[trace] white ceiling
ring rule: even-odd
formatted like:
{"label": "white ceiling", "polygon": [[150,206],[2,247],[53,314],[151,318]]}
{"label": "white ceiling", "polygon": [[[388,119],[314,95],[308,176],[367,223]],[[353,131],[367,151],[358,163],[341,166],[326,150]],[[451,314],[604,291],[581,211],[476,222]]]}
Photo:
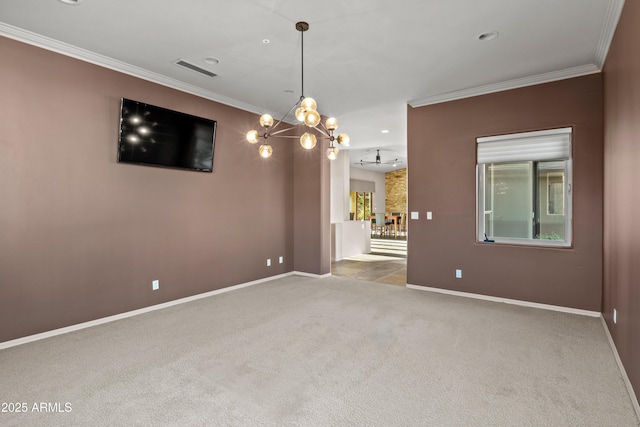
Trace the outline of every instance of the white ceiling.
{"label": "white ceiling", "polygon": [[[625,0],[357,0],[245,0],[241,1],[205,0],[137,0],[82,0],[76,5],[68,5],[58,0],[2,0],[0,4],[0,34],[53,50],[260,114],[267,111],[277,118],[285,114],[301,95],[300,33],[294,28],[297,21],[307,21],[311,26],[304,36],[304,95],[316,98],[320,114],[338,117],[341,132],[350,134],[351,162],[375,160],[376,149],[381,148],[382,162],[397,158],[406,165],[406,105],[417,106],[598,72],[602,66]],[[213,79],[173,64],[180,58],[219,75]],[[479,34],[497,30],[499,37],[490,41],[478,41]],[[206,56],[219,59],[217,66],[202,61]],[[390,165],[373,165],[374,170],[391,171]]]}

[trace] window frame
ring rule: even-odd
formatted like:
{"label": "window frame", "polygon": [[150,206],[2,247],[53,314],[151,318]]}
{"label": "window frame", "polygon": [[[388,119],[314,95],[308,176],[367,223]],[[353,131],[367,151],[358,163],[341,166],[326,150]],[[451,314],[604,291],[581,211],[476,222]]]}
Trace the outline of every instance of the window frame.
{"label": "window frame", "polygon": [[[536,160],[513,160],[502,162],[488,162],[478,163],[478,155],[476,151],[476,243],[486,243],[485,234],[491,243],[535,247],[573,248],[573,129],[568,127],[548,130],[510,134],[493,137],[477,138],[476,150],[482,142],[513,140],[531,137],[550,136],[568,132],[570,140],[569,158],[556,160],[564,162],[564,190],[563,194],[565,218],[564,223],[564,240],[536,239],[534,235],[530,238],[492,236],[485,228],[486,217],[488,213],[485,209],[485,187],[486,183],[485,164],[502,164],[532,162],[533,168],[531,173],[534,183],[531,190],[534,203],[532,214],[532,232],[535,212],[540,210],[534,204],[538,202],[540,190],[537,182],[538,174],[535,168],[538,162],[555,161],[550,159]],[[538,222],[542,216],[539,211]],[[543,191],[548,191],[548,184],[546,189]],[[548,209],[547,205],[544,209]]]}
{"label": "window frame", "polygon": [[546,208],[546,215],[550,216],[553,215],[565,215],[566,209],[566,191],[563,191],[562,196],[562,213],[550,212],[552,191],[551,190],[551,184],[558,184],[555,182],[550,182],[550,178],[555,177],[560,177],[562,182],[560,183],[563,189],[566,189],[566,181],[565,177],[566,173],[562,174],[556,172],[552,172],[547,174],[546,179],[546,195],[547,199]]}

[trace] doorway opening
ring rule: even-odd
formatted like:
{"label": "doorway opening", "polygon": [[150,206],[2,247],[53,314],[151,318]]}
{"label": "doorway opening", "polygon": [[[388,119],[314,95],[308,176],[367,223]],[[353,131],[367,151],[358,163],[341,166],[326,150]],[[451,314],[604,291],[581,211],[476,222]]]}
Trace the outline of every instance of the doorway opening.
{"label": "doorway opening", "polygon": [[370,252],[353,255],[332,263],[332,274],[362,280],[372,281],[394,285],[405,286],[407,282],[406,270],[407,266],[407,248],[408,230],[406,168],[384,173],[357,171],[356,180],[376,181],[373,191],[363,191],[355,189],[352,181],[352,190],[349,194],[350,221],[368,222],[370,226]]}

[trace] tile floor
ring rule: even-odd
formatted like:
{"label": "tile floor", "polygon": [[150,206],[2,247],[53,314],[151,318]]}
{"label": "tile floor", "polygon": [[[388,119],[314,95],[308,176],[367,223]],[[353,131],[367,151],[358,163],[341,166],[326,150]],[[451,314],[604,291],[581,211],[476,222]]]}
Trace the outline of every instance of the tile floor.
{"label": "tile floor", "polygon": [[406,240],[400,239],[372,239],[371,244],[372,253],[368,254],[361,254],[339,261],[332,262],[332,274],[339,276],[344,276],[357,279],[402,286],[406,286]]}

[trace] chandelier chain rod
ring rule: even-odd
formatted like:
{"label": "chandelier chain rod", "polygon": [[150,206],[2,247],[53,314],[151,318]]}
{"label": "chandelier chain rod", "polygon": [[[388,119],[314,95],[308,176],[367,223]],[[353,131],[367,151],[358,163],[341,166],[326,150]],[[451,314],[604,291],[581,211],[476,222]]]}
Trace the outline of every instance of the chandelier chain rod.
{"label": "chandelier chain rod", "polygon": [[304,99],[304,31],[301,31],[301,100]]}

